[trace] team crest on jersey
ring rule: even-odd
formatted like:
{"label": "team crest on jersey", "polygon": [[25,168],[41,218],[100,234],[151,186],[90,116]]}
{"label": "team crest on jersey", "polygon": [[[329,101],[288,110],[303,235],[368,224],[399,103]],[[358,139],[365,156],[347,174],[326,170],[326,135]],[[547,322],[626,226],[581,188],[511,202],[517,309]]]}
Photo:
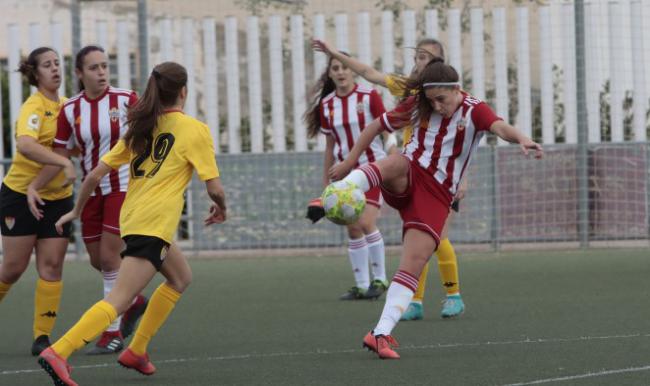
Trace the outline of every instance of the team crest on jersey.
{"label": "team crest on jersey", "polygon": [[364,104],[361,102],[356,105],[356,109],[358,114],[362,114],[364,111]]}
{"label": "team crest on jersey", "polygon": [[467,126],[467,122],[465,118],[462,118],[458,121],[457,126],[457,131],[461,131],[465,130],[466,126]]}
{"label": "team crest on jersey", "polygon": [[52,117],[53,115],[54,114],[50,111],[45,111],[45,117]]}
{"label": "team crest on jersey", "polygon": [[15,223],[15,218],[13,217],[8,216],[4,218],[4,221],[8,229],[10,230],[14,227]]}
{"label": "team crest on jersey", "polygon": [[75,120],[75,125],[80,125],[81,123],[81,116],[77,116],[77,118]]}
{"label": "team crest on jersey", "polygon": [[116,122],[119,118],[120,117],[120,113],[118,109],[117,108],[113,108],[109,110],[109,115],[110,119],[112,122]]}
{"label": "team crest on jersey", "polygon": [[40,116],[39,118],[38,114],[33,114],[28,117],[27,122],[28,127],[29,127],[35,131],[37,131],[39,129],[40,121]]}

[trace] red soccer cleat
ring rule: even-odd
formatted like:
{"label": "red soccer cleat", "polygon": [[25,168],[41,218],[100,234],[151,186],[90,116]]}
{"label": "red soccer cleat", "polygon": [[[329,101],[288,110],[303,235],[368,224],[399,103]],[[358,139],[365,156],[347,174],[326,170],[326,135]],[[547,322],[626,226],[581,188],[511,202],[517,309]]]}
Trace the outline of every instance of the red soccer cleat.
{"label": "red soccer cleat", "polygon": [[122,352],[118,358],[118,363],[126,368],[134,369],[144,375],[148,376],[153,374],[156,370],[155,366],[151,363],[149,359],[148,354],[140,355],[133,353],[130,348],[128,348]]}
{"label": "red soccer cleat", "polygon": [[318,222],[321,218],[325,216],[325,211],[323,207],[321,197],[317,198],[311,199],[308,205],[308,208],[306,217],[312,221],[312,224]]}
{"label": "red soccer cleat", "polygon": [[390,335],[373,335],[371,331],[363,338],[363,347],[378,354],[381,359],[399,359],[400,357],[398,353],[393,350],[393,347],[397,348],[399,345],[397,341]]}
{"label": "red soccer cleat", "polygon": [[120,352],[124,346],[123,338],[120,331],[104,331],[97,342],[96,345],[87,352],[88,355],[93,355],[112,354]]}
{"label": "red soccer cleat", "polygon": [[71,369],[66,360],[61,357],[50,347],[41,352],[38,359],[38,362],[43,369],[50,375],[56,386],[78,386],[78,384],[71,379],[70,375]]}

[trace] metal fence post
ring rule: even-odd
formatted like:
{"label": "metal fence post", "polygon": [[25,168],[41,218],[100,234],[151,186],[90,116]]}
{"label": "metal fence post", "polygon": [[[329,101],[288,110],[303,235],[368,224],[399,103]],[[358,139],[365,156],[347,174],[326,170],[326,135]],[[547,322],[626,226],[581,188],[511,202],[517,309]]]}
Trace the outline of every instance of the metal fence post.
{"label": "metal fence post", "polygon": [[588,127],[587,123],[585,61],[584,0],[576,0],[574,4],[575,16],[576,79],[577,115],[578,144],[577,151],[578,181],[578,230],[580,245],[583,249],[589,246],[589,197],[588,144]]}

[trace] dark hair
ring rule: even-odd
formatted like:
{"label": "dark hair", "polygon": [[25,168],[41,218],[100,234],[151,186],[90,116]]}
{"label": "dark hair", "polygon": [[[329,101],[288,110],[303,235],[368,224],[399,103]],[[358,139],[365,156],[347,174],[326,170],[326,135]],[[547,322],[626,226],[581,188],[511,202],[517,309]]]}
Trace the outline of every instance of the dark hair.
{"label": "dark hair", "polygon": [[[417,101],[415,107],[415,114],[408,112],[412,124],[421,119],[427,119],[434,112],[430,102],[426,97],[424,83],[439,83],[458,82],[460,78],[458,73],[451,65],[445,64],[442,58],[433,58],[422,70],[418,75],[407,80],[407,89],[417,91],[416,97]],[[452,88],[455,86],[439,86]]]}
{"label": "dark hair", "polygon": [[164,112],[164,108],[174,105],[182,89],[187,83],[188,78],[186,69],[180,64],[173,62],[165,62],[155,66],[148,80],[144,93],[133,106],[129,107],[127,117],[128,128],[123,138],[128,148],[133,152],[139,155],[145,154],[153,139],[152,134],[159,118]]}
{"label": "dark hair", "polygon": [[423,38],[417,42],[416,49],[418,49],[422,47],[420,46],[427,45],[433,45],[438,47],[440,51],[440,56],[444,61],[445,57],[445,53],[443,44],[438,40],[433,38]]}
{"label": "dark hair", "polygon": [[[334,82],[329,76],[329,71],[332,62],[335,58],[330,55],[327,66],[319,78],[311,93],[313,96],[309,107],[303,117],[304,122],[307,124],[307,129],[308,137],[313,138],[319,133],[321,123],[320,116],[320,104],[323,98],[324,98],[337,88]],[[342,51],[338,51],[344,55],[350,57],[349,53]]]}
{"label": "dark hair", "polygon": [[21,62],[17,71],[21,73],[28,80],[29,84],[38,88],[37,69],[39,62],[38,58],[42,54],[51,51],[58,55],[58,53],[53,49],[49,47],[39,47],[30,52],[26,60]]}
{"label": "dark hair", "polygon": [[[102,47],[95,45],[89,45],[82,48],[77,54],[75,58],[75,68],[80,71],[83,71],[83,66],[85,57],[90,53],[96,51],[100,52],[105,53],[105,51]],[[79,91],[84,90],[84,86],[83,82],[79,79],[78,84]]]}

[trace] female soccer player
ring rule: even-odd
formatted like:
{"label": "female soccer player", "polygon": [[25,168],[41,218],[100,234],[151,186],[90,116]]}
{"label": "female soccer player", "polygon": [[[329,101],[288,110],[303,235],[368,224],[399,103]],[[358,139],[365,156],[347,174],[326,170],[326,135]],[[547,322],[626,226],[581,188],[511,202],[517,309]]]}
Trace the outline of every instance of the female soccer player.
{"label": "female soccer player", "polygon": [[[111,87],[109,83],[110,75],[107,56],[101,47],[91,45],[83,48],[77,53],[75,63],[75,72],[78,78],[81,92],[67,101],[59,114],[57,132],[54,142],[55,152],[66,157],[70,156],[70,149],[77,147],[81,149],[81,164],[84,180],[89,170],[96,167],[100,159],[114,147],[126,131],[127,108],[135,103],[137,99],[135,91]],[[102,178],[98,187],[92,194],[81,215],[81,231],[92,266],[102,273],[104,297],[108,294],[114,285],[121,262],[120,253],[125,246],[120,238],[119,215],[128,184],[128,165],[123,165]],[[139,294],[123,317],[118,317],[101,336],[88,354],[107,354],[119,352],[123,349],[123,340],[133,332],[137,319],[142,315],[146,306],[146,298]],[[39,216],[37,204],[40,200],[36,192],[52,178],[57,171],[56,167],[44,167],[40,174],[30,185],[28,192],[28,200],[32,214]]]}
{"label": "female soccer player", "polygon": [[[379,321],[375,328],[364,337],[363,345],[375,352],[383,359],[399,359],[399,354],[392,349],[398,345],[391,333],[412,298],[418,284],[418,278],[428,259],[440,244],[440,236],[449,212],[451,203],[473,154],[486,131],[490,131],[505,140],[519,145],[525,155],[530,149],[535,150],[537,158],[541,158],[543,154],[542,148],[515,128],[499,119],[485,103],[460,90],[458,74],[454,68],[443,63],[441,59],[434,59],[417,76],[408,81],[407,88],[419,91],[416,95],[409,97],[392,111],[384,114],[366,128],[346,159],[329,170],[329,177],[335,180],[342,179],[358,186],[365,191],[380,186],[387,202],[399,211],[403,222],[403,252],[398,271],[389,287],[384,308]],[[378,133],[400,129],[409,124],[414,128],[413,136],[401,155],[392,155],[382,160],[362,166],[347,174],[355,165],[359,156]]]}
{"label": "female soccer player", "polygon": [[183,194],[195,169],[200,179],[205,181],[208,194],[214,202],[204,224],[222,223],[226,218],[225,199],[219,176],[211,135],[206,125],[184,114],[182,110],[187,96],[187,71],[180,65],[171,61],[156,65],[150,76],[143,96],[128,112],[128,129],[125,135],[86,177],[73,210],[62,217],[56,224],[58,228],[79,216],[92,193],[105,175],[125,164],[129,165],[130,181],[120,216],[121,234],[126,246],[115,286],[107,296],[90,308],[64,336],[40,355],[39,362],[57,384],[77,385],[70,377],[67,357],[93,339],[130,306],[133,298],[147,285],[158,271],[166,278],[166,282],[159,286],[152,296],[129,347],[120,354],[118,363],[146,375],[154,374],[155,369],[147,354],[148,343],[165,321],[183,292],[191,282],[192,273],[188,263],[173,239],[183,208]]}
{"label": "female soccer player", "polygon": [[[35,293],[32,355],[37,355],[49,345],[49,337],[55,323],[61,298],[63,261],[67,249],[70,227],[66,226],[60,234],[54,229],[55,221],[73,207],[71,182],[75,179],[74,166],[68,158],[55,154],[51,149],[56,130],[56,120],[64,99],[57,94],[61,81],[58,53],[49,47],[41,47],[32,51],[25,61],[21,63],[19,70],[32,86],[37,87],[37,91],[26,100],[21,108],[16,127],[16,149],[11,166],[3,181],[0,191],[0,229],[2,234],[3,260],[0,266],[0,302],[27,268],[32,251],[36,250],[36,268],[39,276]],[[38,191],[44,199],[39,219],[29,213],[26,195],[28,185],[45,164],[57,165],[59,171],[51,182]]]}
{"label": "female soccer player", "polygon": [[[323,186],[329,185],[328,171],[334,163],[343,161],[363,130],[367,122],[371,122],[386,111],[380,96],[374,89],[361,86],[355,83],[352,71],[339,60],[330,57],[327,68],[321,76],[317,86],[314,101],[306,116],[309,136],[314,137],[320,132],[326,136],[326,145],[324,163]],[[386,279],[384,242],[376,223],[382,201],[380,188],[366,192],[366,206],[360,218],[356,223],[347,226],[349,239],[348,250],[356,285],[341,296],[341,300],[371,299],[378,298],[387,288],[388,283]],[[396,145],[395,136],[387,135],[385,146],[379,137],[373,139],[370,145],[357,161],[361,165],[387,157],[383,147],[387,150]],[[369,263],[372,269],[373,280],[370,282]]]}
{"label": "female soccer player", "polygon": [[[447,293],[441,312],[443,318],[458,316],[464,311],[465,307],[460,294],[459,279],[457,258],[453,247],[448,238],[448,231],[454,215],[450,212],[442,232],[440,245],[436,253],[438,261],[441,282]],[[368,81],[387,88],[393,96],[406,99],[412,92],[406,88],[407,76],[395,74],[385,74],[364,63],[343,54],[321,40],[313,40],[313,46],[315,50],[324,52],[333,57],[338,59]],[[411,72],[411,76],[415,76],[434,58],[444,58],[444,47],[437,39],[425,38],[419,41],[415,47],[414,66]],[[423,318],[423,309],[422,304],[426,287],[429,263],[427,262],[419,279],[419,284],[413,299],[402,316],[402,320],[419,320]],[[459,202],[464,197],[468,181],[464,179],[459,187],[451,207],[456,213],[459,209]],[[411,140],[412,128],[408,126],[404,130],[403,137],[405,145]]]}

